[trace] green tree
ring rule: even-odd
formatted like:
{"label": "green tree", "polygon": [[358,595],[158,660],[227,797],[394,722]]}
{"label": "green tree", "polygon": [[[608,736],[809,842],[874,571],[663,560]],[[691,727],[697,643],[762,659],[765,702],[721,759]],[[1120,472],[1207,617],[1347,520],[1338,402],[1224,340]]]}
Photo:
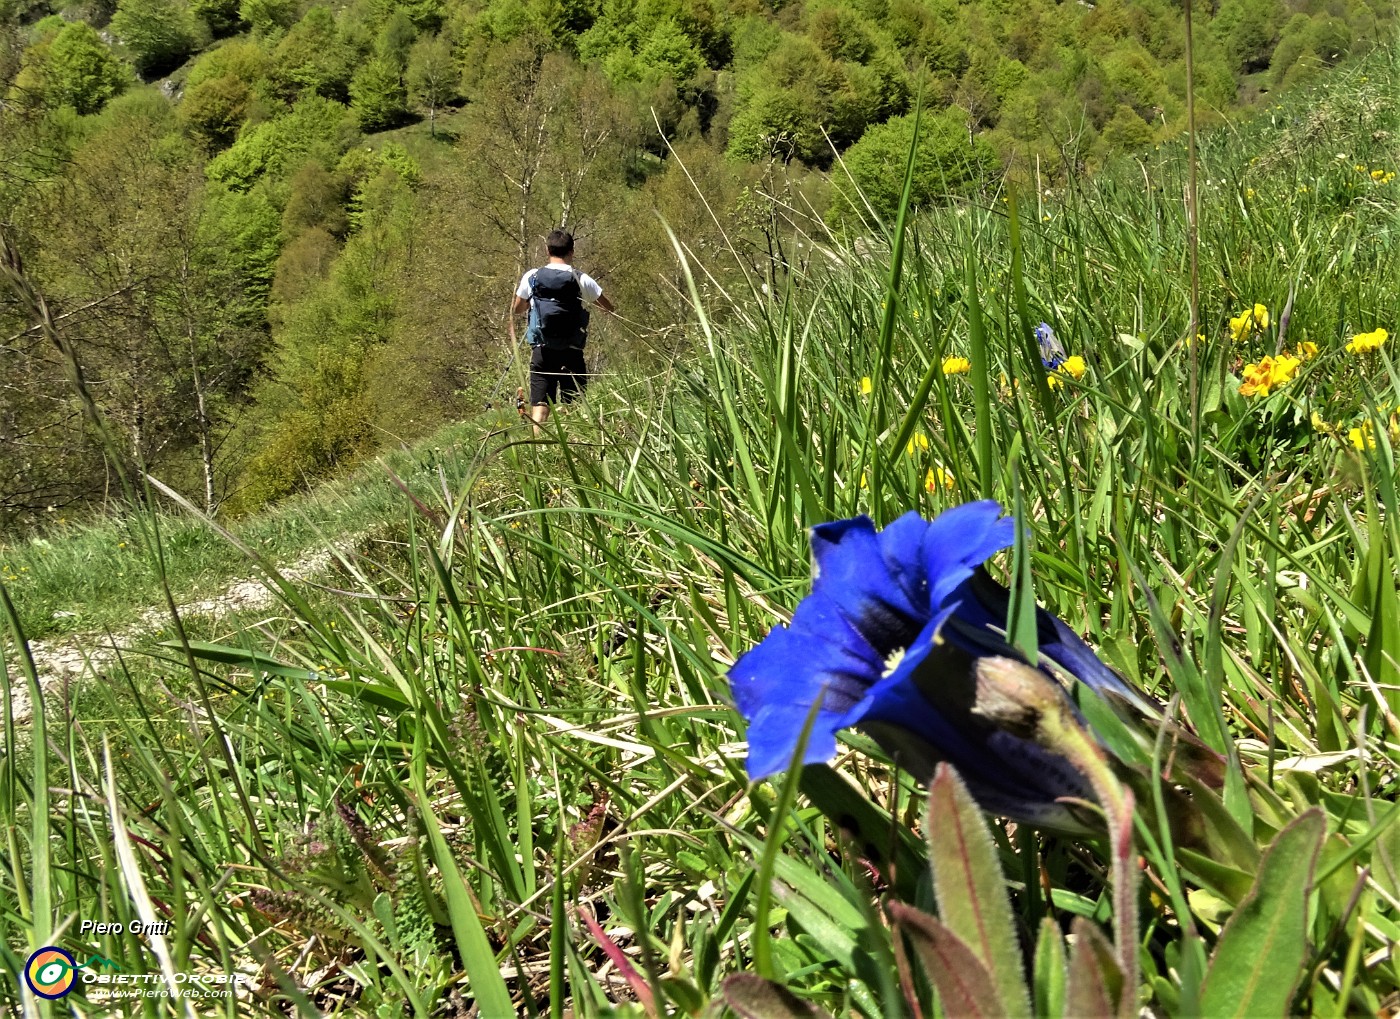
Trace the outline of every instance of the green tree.
{"label": "green tree", "polygon": [[263,36],[276,36],[296,22],[298,5],[297,0],[240,0],[239,9],[239,19],[250,26],[256,34]]}
{"label": "green tree", "polygon": [[233,143],[246,116],[253,94],[248,84],[232,74],[219,77],[205,80],[187,88],[185,95],[178,108],[178,114],[196,140],[208,151],[217,151]]}
{"label": "green tree", "polygon": [[261,179],[279,183],[311,157],[327,167],[334,166],[355,137],[346,106],[313,94],[298,101],[289,113],[244,132],[233,146],[221,153],[206,165],[206,174],[210,179],[239,190],[247,190]]}
{"label": "green tree", "polygon": [[[260,356],[264,339],[263,310],[278,242],[277,217],[264,197],[233,195],[205,186],[198,155],[184,142],[168,102],[150,90],[116,99],[102,112],[68,166],[63,187],[54,189],[43,248],[33,263],[54,302],[86,311],[66,326],[104,413],[132,460],[154,470],[212,513],[229,478],[218,462],[219,451]],[[92,495],[100,498],[104,478],[100,473],[86,482]]]}
{"label": "green tree", "polygon": [[810,18],[808,34],[827,55],[837,60],[864,63],[876,53],[876,43],[863,18],[851,10],[836,6],[828,6],[820,9]]}
{"label": "green tree", "polygon": [[68,105],[83,114],[95,113],[110,99],[123,91],[130,81],[129,69],[115,56],[93,28],[82,22],[75,22],[64,27],[48,44],[42,58],[42,91],[46,105],[53,107]]}
{"label": "green tree", "polygon": [[410,52],[407,73],[407,85],[410,97],[415,104],[427,111],[430,125],[430,136],[436,137],[435,122],[438,109],[458,98],[458,85],[460,78],[449,40],[440,35],[419,39]]}
{"label": "green tree", "polygon": [[657,23],[637,54],[639,66],[645,79],[668,77],[678,84],[689,81],[703,66],[703,59],[699,49],[674,18],[668,18]]}
{"label": "green tree", "polygon": [[275,94],[292,102],[301,96],[313,93],[342,101],[348,97],[348,89],[357,54],[342,40],[333,11],[322,3],[312,7],[287,33],[273,53],[271,77]]}
{"label": "green tree", "polygon": [[240,23],[239,4],[238,0],[190,0],[190,11],[204,23],[212,37],[219,38],[233,34],[237,31]]}
{"label": "green tree", "polygon": [[1237,72],[1251,73],[1268,67],[1273,50],[1283,26],[1285,12],[1281,0],[1223,0],[1216,17],[1210,24],[1211,31],[1222,43]]}
{"label": "green tree", "polygon": [[307,162],[290,180],[290,195],[282,217],[282,231],[289,237],[294,237],[309,229],[320,228],[332,235],[342,236],[350,229],[345,205],[347,186],[347,175],[339,171],[332,173],[315,160]]}
{"label": "green tree", "polygon": [[268,63],[267,54],[254,41],[231,40],[199,56],[187,75],[184,94],[176,113],[195,139],[210,153],[233,143],[243,123],[261,112],[258,90],[262,86]]}
{"label": "green tree", "polygon": [[867,67],[857,64],[843,64],[825,55],[811,39],[788,34],[759,67],[739,79],[737,109],[729,127],[729,153],[749,159],[799,159],[806,163],[825,166],[831,161],[833,144],[840,150],[856,140],[873,117],[901,108],[908,89],[900,72],[888,75],[894,64],[882,61]]}
{"label": "green tree", "polygon": [[187,0],[120,0],[111,24],[112,30],[133,53],[137,69],[145,76],[158,76],[176,67],[200,45],[203,27],[196,19]]}
{"label": "green tree", "polygon": [[1344,19],[1335,17],[1321,16],[1313,19],[1308,36],[1308,43],[1328,66],[1334,65],[1350,54],[1353,44],[1353,36],[1351,28]]}
{"label": "green tree", "polygon": [[406,70],[411,48],[417,36],[417,30],[410,18],[401,11],[395,11],[385,23],[375,41],[375,52],[377,56],[394,64],[401,75]]}
{"label": "green tree", "polygon": [[794,93],[777,85],[765,84],[750,91],[743,105],[730,122],[728,148],[729,154],[751,161],[775,159],[785,162],[810,152],[816,143],[811,115]]}
{"label": "green tree", "polygon": [[[371,449],[374,439],[374,375],[367,363],[392,335],[396,315],[407,281],[414,202],[411,188],[386,164],[365,188],[363,220],[324,281],[310,285],[306,298],[283,309],[268,368],[270,377],[260,388],[258,401],[263,419],[258,451],[250,467],[251,501],[255,503],[283,496],[325,476]],[[385,395],[390,400],[403,401],[402,389]]]}
{"label": "green tree", "polygon": [[257,86],[267,73],[269,64],[268,54],[257,42],[250,40],[229,40],[202,53],[191,67],[186,77],[187,87],[221,76],[232,75],[251,87]]}
{"label": "green tree", "polygon": [[[952,109],[935,114],[924,114],[919,127],[918,144],[915,153],[911,200],[915,207],[935,204],[949,197],[971,195],[997,167],[997,159],[989,143],[981,137],[970,139],[962,112]],[[879,217],[893,218],[901,201],[906,163],[914,140],[915,114],[907,114],[868,129],[862,138],[846,152],[843,161],[851,179],[838,179],[831,218],[861,217],[865,206],[852,187],[851,180]]]}
{"label": "green tree", "polygon": [[1129,106],[1125,104],[1118,107],[1113,117],[1104,127],[1102,139],[1112,152],[1132,152],[1145,148],[1153,142],[1153,129]]}
{"label": "green tree", "polygon": [[375,131],[390,128],[402,123],[407,114],[407,92],[398,69],[392,61],[377,57],[365,63],[355,74],[350,84],[351,106],[362,131]]}

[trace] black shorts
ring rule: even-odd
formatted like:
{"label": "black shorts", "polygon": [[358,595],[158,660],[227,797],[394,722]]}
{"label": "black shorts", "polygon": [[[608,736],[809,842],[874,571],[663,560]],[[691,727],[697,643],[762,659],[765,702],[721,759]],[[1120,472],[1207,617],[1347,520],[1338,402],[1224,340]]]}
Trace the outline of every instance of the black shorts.
{"label": "black shorts", "polygon": [[537,405],[554,402],[557,393],[558,399],[565,403],[571,402],[587,385],[587,377],[583,350],[578,348],[556,349],[540,345],[532,348],[530,363],[530,404]]}

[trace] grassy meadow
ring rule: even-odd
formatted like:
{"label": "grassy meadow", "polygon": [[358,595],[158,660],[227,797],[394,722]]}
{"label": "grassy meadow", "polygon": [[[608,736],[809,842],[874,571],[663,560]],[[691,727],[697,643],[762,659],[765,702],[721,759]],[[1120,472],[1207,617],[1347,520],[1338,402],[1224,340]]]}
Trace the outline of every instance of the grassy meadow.
{"label": "grassy meadow", "polygon": [[[994,1014],[986,999],[952,993],[942,942],[905,909],[1003,931],[1011,954],[965,945],[1004,993],[1029,978],[1023,1006],[1038,1015],[1395,1015],[1400,1002],[1400,525],[1395,454],[1400,445],[1400,176],[1400,70],[1391,49],[1199,141],[1198,336],[1192,341],[1186,145],[1171,143],[1069,186],[906,214],[858,239],[800,234],[788,273],[721,295],[707,282],[720,253],[673,241],[694,297],[683,352],[638,368],[619,363],[538,439],[492,413],[457,426],[392,464],[407,494],[379,467],[223,535],[199,521],[161,517],[165,556],[156,559],[150,523],[63,532],[0,553],[6,681],[40,694],[24,636],[118,625],[163,597],[158,563],[181,598],[358,533],[321,586],[279,582],[276,613],[160,631],[94,680],[48,691],[33,721],[15,724],[7,694],[0,772],[0,1000],[15,1014],[468,1016]],[[1147,780],[1117,837],[1069,838],[990,818],[989,839],[952,856],[937,835],[950,818],[979,826],[944,780],[931,795],[857,732],[831,765],[750,785],[725,671],[809,592],[809,526],[865,512],[879,523],[997,498],[1028,531],[990,570],[1064,619],[1107,663],[1196,732],[1223,765],[1218,786]],[[239,974],[236,998],[103,1002],[89,985],[50,1005],[18,979],[30,952],[46,944],[118,961],[125,971]],[[1105,747],[1147,776],[1171,773],[1149,731],[1145,750],[1085,701]],[[87,920],[170,920],[166,936],[78,934]],[[1032,336],[1048,323],[1072,359],[1047,374]],[[980,889],[965,902],[947,890],[959,865]],[[1188,840],[1166,817],[1184,800],[1196,827]],[[85,604],[81,620],[53,620],[68,596]],[[633,337],[675,349],[675,329]]]}

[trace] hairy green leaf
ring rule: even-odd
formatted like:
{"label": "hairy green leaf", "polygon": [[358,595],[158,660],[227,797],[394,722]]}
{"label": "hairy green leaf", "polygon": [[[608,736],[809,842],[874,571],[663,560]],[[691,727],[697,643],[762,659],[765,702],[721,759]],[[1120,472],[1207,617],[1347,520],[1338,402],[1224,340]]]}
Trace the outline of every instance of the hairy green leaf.
{"label": "hairy green leaf", "polygon": [[1303,974],[1307,955],[1307,903],[1320,847],[1326,831],[1326,820],[1321,811],[1312,807],[1279,832],[1263,859],[1253,888],[1226,925],[1211,961],[1202,992],[1202,1014],[1212,1016],[1287,1016],[1294,992]]}
{"label": "hairy green leaf", "polygon": [[1123,991],[1121,975],[1112,947],[1098,928],[1081,916],[1074,920],[1071,930],[1073,941],[1069,961],[1064,1014],[1079,1019],[1108,1019],[1118,1011],[1115,1005]]}
{"label": "hairy green leaf", "polygon": [[722,983],[722,994],[729,1007],[743,1019],[810,1019],[826,1015],[812,1003],[801,1000],[780,984],[763,978],[755,974],[742,973],[730,976]]}
{"label": "hairy green leaf", "polygon": [[939,992],[944,1013],[951,1016],[970,1017],[1001,1017],[1009,1015],[995,984],[993,976],[969,945],[938,920],[912,908],[896,902],[890,905],[891,916],[910,941],[928,976]]}
{"label": "hairy green leaf", "polygon": [[993,841],[981,811],[952,766],[939,764],[930,787],[928,813],[929,852],[936,898],[941,916],[948,929],[964,941],[989,972],[1007,1009],[1006,1015],[1030,1015],[1030,1007],[1010,904]]}
{"label": "hairy green leaf", "polygon": [[1065,1015],[1066,997],[1067,966],[1064,939],[1054,921],[1047,916],[1042,922],[1035,954],[1033,978],[1035,1005],[1035,1014],[1043,1019],[1060,1019]]}

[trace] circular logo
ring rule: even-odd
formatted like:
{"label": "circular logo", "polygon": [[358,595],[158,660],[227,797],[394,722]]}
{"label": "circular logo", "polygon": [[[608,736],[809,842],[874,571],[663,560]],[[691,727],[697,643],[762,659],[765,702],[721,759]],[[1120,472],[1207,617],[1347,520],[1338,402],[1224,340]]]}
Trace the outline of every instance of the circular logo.
{"label": "circular logo", "polygon": [[25,979],[33,993],[45,999],[58,999],[67,995],[73,988],[77,967],[74,957],[63,949],[53,946],[47,946],[32,953],[25,966]]}

